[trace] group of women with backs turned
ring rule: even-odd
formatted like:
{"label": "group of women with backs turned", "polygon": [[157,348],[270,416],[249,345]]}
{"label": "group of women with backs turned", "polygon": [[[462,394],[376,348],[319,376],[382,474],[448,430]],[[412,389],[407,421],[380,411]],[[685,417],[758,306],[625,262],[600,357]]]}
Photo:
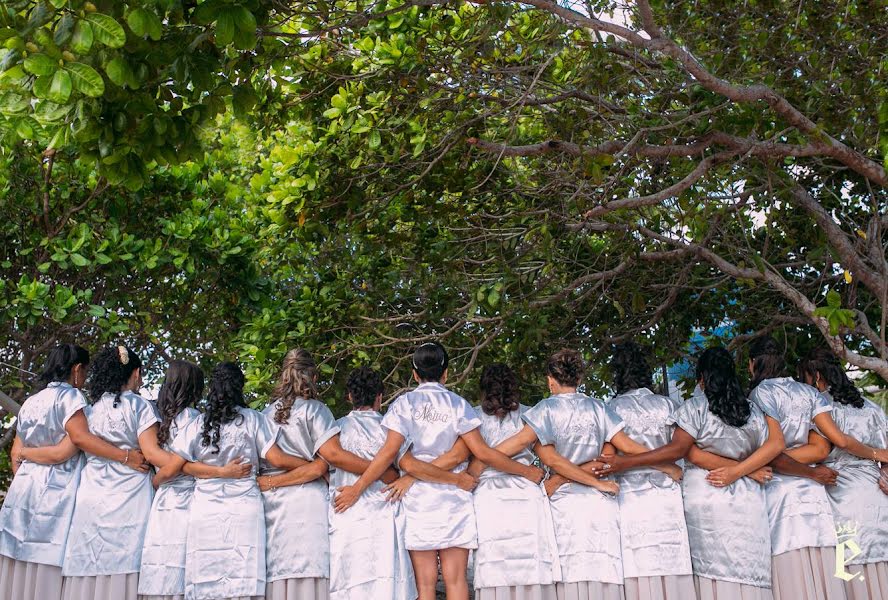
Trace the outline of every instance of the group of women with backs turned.
{"label": "group of women with backs turned", "polygon": [[[396,398],[382,415],[383,380],[366,366],[351,372],[346,385],[353,411],[338,421],[318,397],[316,364],[303,349],[288,352],[270,402],[261,413],[245,406],[243,371],[230,361],[215,366],[205,395],[202,370],[188,362],[172,360],[155,403],[141,397],[141,359],[124,345],[102,349],[93,362],[82,347],[62,344],[49,355],[41,389],[22,404],[12,453],[15,475],[0,512],[0,598],[23,600],[377,600],[433,600],[440,568],[449,600],[468,599],[468,552],[474,548],[474,596],[480,600],[868,600],[888,598],[888,477],[878,464],[888,462],[888,427],[883,409],[863,398],[832,353],[818,349],[798,366],[798,380],[785,377],[782,353],[773,338],[762,338],[751,346],[752,392],[744,394],[731,354],[723,348],[708,348],[697,357],[695,394],[684,403],[654,393],[650,368],[640,347],[630,342],[615,347],[610,367],[616,395],[605,403],[581,392],[585,366],[579,352],[561,349],[546,362],[548,397],[531,406],[524,404],[516,374],[505,364],[488,365],[481,374],[477,409],[446,387],[449,358],[440,343],[423,344],[413,354],[414,389]],[[847,553],[836,533],[854,536]]]}

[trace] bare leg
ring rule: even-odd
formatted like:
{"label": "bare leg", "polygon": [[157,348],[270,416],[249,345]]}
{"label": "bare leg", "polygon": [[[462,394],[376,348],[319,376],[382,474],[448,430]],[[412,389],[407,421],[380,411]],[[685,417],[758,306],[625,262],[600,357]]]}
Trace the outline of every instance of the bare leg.
{"label": "bare leg", "polygon": [[447,600],[468,600],[469,596],[468,584],[466,577],[468,558],[469,553],[468,549],[462,548],[449,548],[440,550],[439,553],[441,559],[442,573],[445,584],[446,596]]}
{"label": "bare leg", "polygon": [[415,574],[416,582],[419,596],[417,600],[435,600],[436,592],[436,586],[438,574],[438,562],[437,551],[432,550],[426,551],[417,551],[411,550],[409,551]]}

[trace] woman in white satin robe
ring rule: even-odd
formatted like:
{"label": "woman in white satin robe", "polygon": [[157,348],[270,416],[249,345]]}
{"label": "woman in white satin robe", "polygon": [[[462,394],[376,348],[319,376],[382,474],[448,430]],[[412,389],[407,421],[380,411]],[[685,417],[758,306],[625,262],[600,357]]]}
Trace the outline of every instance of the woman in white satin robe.
{"label": "woman in white satin robe", "polygon": [[[262,498],[255,477],[233,479],[203,478],[196,480],[190,507],[186,546],[185,579],[185,597],[189,600],[262,600],[266,595],[266,533]],[[278,427],[259,412],[246,407],[243,393],[244,375],[236,363],[224,362],[214,367],[205,403],[205,412],[194,419],[178,432],[170,447],[179,458],[162,469],[157,478],[178,473],[187,462],[202,462],[214,467],[222,467],[238,460],[246,460],[255,476],[261,459],[283,468],[295,468],[303,463],[285,454],[276,443],[279,433]]]}
{"label": "woman in white satin robe", "polygon": [[[469,465],[469,474],[480,477],[474,493],[474,504],[478,535],[478,547],[475,553],[474,583],[476,600],[496,600],[504,597],[513,600],[555,600],[555,583],[560,577],[560,564],[548,499],[542,488],[523,478],[487,468],[476,460]],[[485,442],[494,447],[521,431],[524,425],[521,417],[529,408],[519,404],[519,385],[515,373],[505,364],[493,364],[485,368],[480,379],[481,404],[477,411],[481,423],[480,430]],[[529,446],[511,457],[521,463],[532,464],[536,458]]]}
{"label": "woman in white satin robe", "polygon": [[[401,503],[388,501],[384,482],[376,481],[351,510],[343,513],[336,513],[331,502],[329,511],[331,568],[330,585],[330,600],[362,600],[374,598],[413,600],[417,597],[414,573],[405,541],[406,520]],[[355,409],[337,422],[341,447],[362,458],[372,460],[384,443],[386,436],[379,410],[383,392],[383,383],[379,374],[366,366],[351,372],[346,385],[349,399]],[[334,489],[354,483],[359,475],[337,468],[331,473],[330,486]]]}
{"label": "woman in white satin robe", "polygon": [[[848,578],[843,582],[848,600],[874,600],[888,597],[888,496],[879,489],[880,467],[873,458],[861,458],[842,448],[833,447],[823,464],[840,474],[835,485],[826,487],[836,524],[839,542],[844,554],[840,559]],[[832,415],[834,422],[841,431],[867,445],[881,449],[888,447],[888,419],[880,406],[864,398],[857,387],[848,378],[841,364],[832,352],[824,348],[817,348],[799,366],[800,377],[820,391],[833,408]]]}
{"label": "woman in white satin robe", "polygon": [[780,426],[748,401],[739,384],[733,359],[726,349],[718,347],[705,350],[697,360],[697,380],[704,394],[696,394],[675,410],[667,421],[676,425],[670,442],[653,451],[628,457],[619,456],[601,457],[606,465],[593,471],[599,474],[613,473],[685,458],[695,446],[705,452],[732,460],[733,465],[708,472],[686,460],[682,490],[697,600],[771,600],[770,536],[764,490],[759,482],[748,477],[766,465],[784,449]]}
{"label": "woman in white satin robe", "polygon": [[[462,398],[444,387],[447,375],[448,357],[444,348],[438,343],[427,343],[417,348],[413,357],[414,377],[420,384],[416,389],[397,398],[383,418],[382,425],[387,431],[385,444],[354,484],[340,487],[334,501],[336,511],[343,512],[352,507],[398,456],[405,441],[411,446],[411,453],[407,453],[399,462],[407,471],[420,479],[408,491],[402,501],[406,514],[406,546],[410,550],[420,600],[434,600],[439,558],[447,593],[461,598],[468,595],[467,573],[468,549],[477,547],[477,534],[471,490],[476,482],[465,472],[451,472],[435,464],[461,438],[475,456],[496,468],[540,482],[543,474],[539,468],[517,462],[488,446],[477,430],[480,424],[473,408]],[[421,474],[418,466],[406,466],[404,461],[420,463],[425,472]]]}
{"label": "woman in white satin robe", "polygon": [[[236,460],[225,467],[214,467],[200,463],[188,463],[182,468],[187,472],[169,476],[160,473],[155,479],[156,491],[149,518],[142,553],[139,580],[139,600],[183,600],[185,592],[185,573],[186,549],[190,509],[195,483],[194,476],[203,477],[237,478],[248,475],[252,469]],[[152,404],[159,419],[157,438],[159,446],[171,453],[172,439],[200,414],[193,406],[200,400],[204,389],[204,375],[197,365],[185,361],[173,360],[170,364],[159,392],[157,402]]]}
{"label": "woman in white satin robe", "polygon": [[14,475],[0,510],[0,597],[24,600],[60,600],[62,585],[62,563],[84,456],[72,445],[69,452],[61,452],[56,456],[40,456],[68,439],[67,427],[74,416],[82,413],[88,404],[79,389],[84,383],[89,354],[84,348],[70,344],[63,344],[52,351],[40,379],[46,388],[25,399],[16,421],[16,436],[11,455]]}
{"label": "woman in white satin robe", "polygon": [[[683,504],[681,484],[651,467],[621,473],[616,480],[619,484],[620,528],[625,592],[627,600],[682,600],[694,597],[694,591],[688,534]],[[629,342],[615,346],[610,366],[617,395],[606,403],[625,424],[624,432],[633,440],[649,448],[659,448],[671,440],[674,428],[670,421],[671,414],[681,405],[678,401],[651,392],[652,383],[651,370],[641,348],[635,343]]]}
{"label": "woman in white satin robe", "polygon": [[[775,462],[775,475],[766,487],[773,559],[773,584],[775,600],[793,600],[801,596],[813,600],[844,600],[845,595],[841,580],[834,576],[837,538],[832,510],[824,485],[812,479],[790,473]],[[784,369],[782,351],[774,339],[766,336],[753,341],[750,351],[750,371],[753,377],[750,400],[766,414],[780,423],[787,449],[791,451],[809,444],[809,434],[815,430],[814,417],[832,410],[832,406],[812,387],[780,375]]]}
{"label": "woman in white satin robe", "polygon": [[[99,456],[89,455],[82,472],[66,547],[63,569],[64,581],[63,600],[136,600],[141,554],[154,493],[150,474],[146,471],[136,471],[124,464]],[[140,358],[126,346],[110,346],[99,352],[92,365],[90,375],[90,395],[94,403],[84,410],[91,432],[111,444],[127,451],[127,457],[139,450],[154,464],[161,464],[168,456],[157,444],[157,417],[151,404],[135,393],[142,386]]]}

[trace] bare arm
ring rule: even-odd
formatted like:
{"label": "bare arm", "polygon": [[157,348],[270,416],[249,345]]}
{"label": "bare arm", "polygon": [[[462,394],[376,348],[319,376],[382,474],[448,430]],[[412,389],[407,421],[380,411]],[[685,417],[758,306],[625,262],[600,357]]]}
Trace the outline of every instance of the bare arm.
{"label": "bare arm", "polygon": [[316,480],[324,476],[328,470],[328,464],[323,458],[319,458],[301,467],[286,472],[281,474],[269,476],[261,476],[257,478],[258,484],[260,488],[263,492],[281,487],[300,485]]}
{"label": "bare arm", "polygon": [[75,445],[83,451],[96,456],[110,460],[123,463],[133,469],[144,473],[148,473],[149,467],[140,450],[133,450],[127,451],[117,447],[96,436],[89,431],[88,422],[82,410],[75,413],[64,426],[68,436]]}
{"label": "bare arm", "polygon": [[631,456],[623,456],[617,455],[605,457],[599,457],[599,461],[605,463],[603,467],[596,471],[597,475],[609,474],[635,468],[659,465],[666,463],[672,463],[686,456],[695,442],[694,438],[678,426],[674,431],[672,439],[669,443],[656,449]]}
{"label": "bare arm", "polygon": [[810,431],[808,438],[808,443],[797,448],[785,450],[785,454],[796,461],[803,464],[808,465],[819,463],[826,459],[831,449],[831,445],[826,438],[814,431]]}
{"label": "bare arm", "polygon": [[724,467],[732,467],[738,465],[738,461],[715,454],[701,449],[695,444],[693,444],[687,456],[687,460],[699,467],[706,470],[712,470]]}
{"label": "bare arm", "polygon": [[[445,470],[450,471],[467,460],[470,454],[464,441],[459,437],[454,444],[449,450],[432,461],[431,464]],[[396,501],[401,499],[415,482],[417,478],[407,473],[396,479],[386,487],[387,499],[391,501]],[[472,472],[472,465],[474,461],[465,472],[477,480],[477,475]],[[479,463],[483,468],[483,463]]]}
{"label": "bare arm", "polygon": [[558,453],[555,449],[554,445],[548,445],[544,446],[537,444],[534,449],[542,462],[552,469],[558,474],[572,481],[585,485],[607,492],[615,493],[619,490],[619,486],[613,482],[603,482],[598,478],[570,461]]}
{"label": "bare arm", "polygon": [[[359,475],[363,474],[370,465],[371,461],[362,458],[349,451],[342,448],[340,441],[340,437],[337,433],[323,444],[318,450],[318,454],[329,464],[338,469]],[[390,465],[379,479],[387,483],[390,483],[398,478],[398,474]],[[326,470],[318,476],[324,475]]]}
{"label": "bare arm", "polygon": [[[499,444],[494,448],[510,458],[537,442],[537,437],[531,426],[525,425],[522,429]],[[473,458],[467,472],[477,478],[488,466],[477,457]]]}
{"label": "bare arm", "polygon": [[888,462],[888,450],[875,448],[863,444],[855,438],[847,435],[839,429],[829,412],[825,412],[814,417],[813,421],[820,431],[833,445],[846,451],[858,457],[883,463]]}
{"label": "bare arm", "polygon": [[544,475],[543,470],[531,465],[525,465],[516,461],[499,451],[488,446],[482,438],[477,428],[461,436],[474,456],[483,462],[502,472],[522,476],[535,483],[539,483]]}
{"label": "bare arm", "polygon": [[16,474],[21,463],[21,450],[23,446],[20,438],[17,434],[14,438],[13,444],[10,452],[11,468],[14,476]]}
{"label": "bare arm", "polygon": [[269,450],[264,458],[268,463],[275,467],[292,470],[309,464],[309,461],[293,456],[285,452],[275,442]]}
{"label": "bare arm", "polygon": [[[622,453],[632,455],[646,453],[649,449],[631,439],[623,430],[614,435],[609,443]],[[652,468],[663,472],[676,480],[680,480],[682,475],[682,470],[673,462],[669,462],[653,465]]]}
{"label": "bare arm", "polygon": [[[409,451],[399,460],[399,465],[401,469],[417,479],[429,482],[445,484],[463,487],[468,486],[471,490],[474,486],[474,479],[468,473],[455,473],[449,470],[444,469],[436,465],[432,462],[427,462],[417,459]],[[473,480],[470,483],[466,478]]]}
{"label": "bare arm", "polygon": [[158,428],[156,424],[150,427],[141,433],[138,439],[140,449],[147,460],[157,468],[161,468],[173,458],[173,454],[162,449],[159,444],[157,438]]}
{"label": "bare arm", "polygon": [[403,435],[393,430],[388,430],[386,441],[365,471],[353,485],[340,487],[334,501],[335,512],[343,512],[353,505],[360,497],[370,484],[377,480],[382,474],[394,461],[405,439]]}
{"label": "bare arm", "polygon": [[52,446],[38,447],[31,448],[21,445],[17,456],[22,460],[47,465],[59,464],[65,462],[79,452],[79,450],[70,439],[70,436],[66,436],[57,444]]}
{"label": "bare arm", "polygon": [[771,417],[766,417],[768,428],[768,438],[762,446],[734,467],[721,468],[711,471],[707,476],[707,480],[716,487],[725,487],[737,480],[754,472],[770,463],[785,450],[785,441],[779,423]]}
{"label": "bare arm", "polygon": [[252,464],[247,460],[243,458],[236,458],[224,466],[219,467],[206,464],[202,462],[187,462],[182,466],[181,471],[187,475],[200,479],[234,479],[246,477],[250,475],[253,469]]}

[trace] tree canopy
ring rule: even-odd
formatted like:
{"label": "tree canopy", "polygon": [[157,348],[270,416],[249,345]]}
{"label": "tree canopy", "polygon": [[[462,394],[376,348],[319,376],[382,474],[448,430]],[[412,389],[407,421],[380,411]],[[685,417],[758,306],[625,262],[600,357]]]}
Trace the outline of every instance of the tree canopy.
{"label": "tree canopy", "polygon": [[[888,14],[874,2],[666,2],[438,1],[97,1],[5,2],[0,30],[7,51],[0,64],[0,134],[3,140],[0,296],[3,362],[33,372],[43,352],[62,339],[94,347],[110,339],[125,340],[150,357],[155,377],[167,356],[210,362],[234,357],[244,364],[256,402],[265,401],[286,348],[303,345],[321,361],[326,400],[342,412],[342,383],[350,366],[367,363],[384,370],[392,394],[409,384],[409,353],[419,342],[438,338],[453,352],[452,382],[470,397],[480,365],[508,361],[522,375],[530,402],[542,396],[541,375],[546,355],[564,344],[582,349],[591,363],[590,389],[605,392],[610,343],[632,337],[648,343],[658,365],[685,358],[693,332],[728,328],[735,349],[762,331],[784,339],[790,358],[824,342],[880,386],[888,379],[886,227],[888,93],[885,84]],[[27,375],[4,366],[0,383],[16,402],[28,391]]]}

